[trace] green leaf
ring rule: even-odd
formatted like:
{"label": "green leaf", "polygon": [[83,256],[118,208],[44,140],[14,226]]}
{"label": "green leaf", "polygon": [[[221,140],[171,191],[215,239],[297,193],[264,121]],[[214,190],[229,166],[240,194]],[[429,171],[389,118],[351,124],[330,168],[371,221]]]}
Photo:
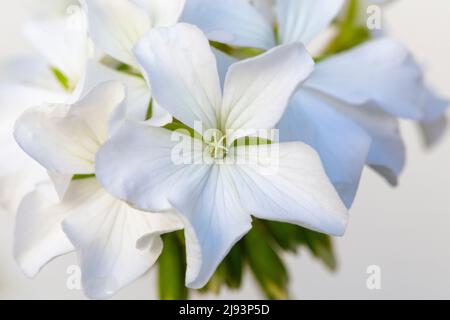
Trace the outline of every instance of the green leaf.
{"label": "green leaf", "polygon": [[243,258],[242,247],[240,244],[236,244],[229,253],[219,266],[210,280],[204,288],[200,289],[200,292],[203,293],[212,292],[219,295],[221,288],[226,285],[229,289],[238,289],[241,287],[243,274],[244,263]]}
{"label": "green leaf", "polygon": [[223,262],[220,267],[223,271],[223,275],[226,285],[230,288],[235,289],[239,289],[242,283],[243,271],[244,265],[242,248],[240,244],[236,244],[232,249]]}
{"label": "green leaf", "polygon": [[163,251],[158,261],[158,268],[159,296],[161,300],[184,300],[188,298],[188,290],[185,286],[185,278],[186,260],[184,252],[184,246],[180,238],[179,232],[173,232],[162,236],[164,247]]}
{"label": "green leaf", "polygon": [[331,238],[327,235],[305,229],[301,228],[297,235],[297,239],[300,243],[304,243],[314,256],[322,261],[331,271],[335,271],[337,268],[337,260],[335,256],[333,245]]}
{"label": "green leaf", "polygon": [[245,255],[251,269],[262,290],[269,299],[287,299],[289,296],[287,287],[288,281],[288,276],[286,268],[282,260],[272,246],[265,231],[256,222],[253,228],[243,239],[243,246],[245,251]]}
{"label": "green leaf", "polygon": [[267,230],[273,239],[281,249],[295,253],[298,247],[297,234],[299,231],[299,227],[295,225],[291,224],[272,221],[261,221],[262,224]]}

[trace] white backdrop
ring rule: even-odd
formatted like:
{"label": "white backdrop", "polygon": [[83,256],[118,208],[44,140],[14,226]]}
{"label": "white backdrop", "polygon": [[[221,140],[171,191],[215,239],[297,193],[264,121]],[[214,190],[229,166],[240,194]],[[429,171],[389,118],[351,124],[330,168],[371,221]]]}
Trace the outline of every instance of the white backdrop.
{"label": "white backdrop", "polygon": [[[339,271],[332,275],[306,254],[287,257],[291,274],[291,290],[294,298],[305,299],[323,298],[327,299],[344,298],[362,299],[429,298],[450,298],[450,134],[430,153],[423,148],[414,126],[405,123],[403,130],[408,147],[408,164],[397,189],[393,189],[369,170],[365,172],[357,200],[351,211],[351,219],[347,234],[336,242],[340,265]],[[385,11],[386,23],[390,34],[407,45],[425,67],[428,80],[441,94],[450,97],[450,0],[403,0]],[[67,289],[67,268],[76,263],[76,257],[72,255],[57,259],[44,269],[36,279],[30,280],[22,275],[13,261],[11,252],[13,216],[0,211],[0,299],[75,299],[84,298],[81,291]],[[1,0],[0,20],[2,25],[0,29],[0,63],[4,61],[13,54],[28,49],[20,35],[20,24],[26,14],[22,4],[28,0]],[[147,276],[122,291],[116,298],[125,299],[156,299],[155,276],[150,272]],[[260,297],[252,279],[248,275],[244,288],[239,292],[224,292],[217,298],[255,299]],[[371,265],[377,265],[382,269],[382,290],[371,291],[366,288],[367,267]],[[215,296],[199,296],[195,298],[215,298]]]}

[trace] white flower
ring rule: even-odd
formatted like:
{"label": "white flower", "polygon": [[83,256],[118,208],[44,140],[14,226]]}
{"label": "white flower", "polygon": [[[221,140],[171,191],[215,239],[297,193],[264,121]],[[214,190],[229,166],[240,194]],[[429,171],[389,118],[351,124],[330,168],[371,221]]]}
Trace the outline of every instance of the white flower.
{"label": "white flower", "polygon": [[[171,154],[178,142],[172,140],[172,133],[164,128],[149,127],[129,120],[99,151],[96,164],[97,177],[110,193],[132,203],[135,207],[146,210],[159,211],[175,207],[185,221],[188,266],[186,280],[188,286],[194,288],[202,287],[231,248],[251,227],[251,215],[264,219],[289,222],[334,235],[343,235],[347,220],[347,211],[323,170],[319,157],[311,148],[300,142],[277,145],[280,155],[266,154],[267,146],[233,146],[234,140],[260,129],[266,131],[273,128],[281,117],[293,92],[312,70],[313,62],[301,44],[282,46],[256,58],[237,63],[229,69],[222,94],[215,58],[203,33],[192,25],[180,24],[170,28],[158,28],[151,31],[140,41],[135,50],[136,56],[151,84],[155,99],[177,119],[192,129],[199,120],[206,129],[217,129],[223,138],[210,140],[206,134],[202,140],[185,136],[195,147],[190,151],[194,160],[206,155],[209,161],[197,163],[175,164]],[[279,167],[271,174],[261,174],[264,164],[270,167],[276,163]],[[244,162],[246,156],[259,162]],[[228,164],[227,159],[236,159]]]}
{"label": "white flower", "polygon": [[[419,122],[419,126],[425,142],[428,147],[431,147],[439,141],[448,127],[448,120],[446,114],[450,105],[449,101],[438,96],[429,88],[424,85],[424,90],[423,97],[421,102],[424,108],[424,113]],[[380,9],[384,10],[385,6],[394,3],[396,0],[364,0],[359,4],[360,10],[360,21],[361,25],[366,25],[368,7],[372,5],[376,5],[380,7]],[[382,36],[384,33],[384,29],[382,30],[376,30],[376,32],[372,32],[373,36],[378,37]]]}
{"label": "white flower", "polygon": [[51,172],[56,185],[59,197],[48,191],[48,187],[42,186],[24,198],[18,210],[16,225],[14,254],[21,267],[28,276],[34,276],[45,263],[57,256],[72,251],[73,247],[78,251],[81,260],[83,287],[88,296],[94,298],[107,298],[142,275],[151,267],[158,257],[162,249],[160,234],[180,229],[182,225],[173,213],[154,214],[137,210],[107,193],[95,179],[95,158],[97,151],[121,122],[114,117],[114,111],[123,101],[125,97],[123,88],[118,82],[108,82],[98,86],[74,105],[44,106],[32,108],[23,114],[16,123],[14,136],[22,149]]}
{"label": "white flower", "polygon": [[21,113],[31,106],[35,106],[44,103],[62,103],[77,100],[77,92],[75,88],[83,76],[87,60],[93,57],[93,50],[88,38],[86,29],[80,28],[71,28],[66,22],[65,18],[58,17],[48,21],[33,21],[26,24],[25,29],[25,35],[37,50],[38,55],[32,58],[26,57],[16,58],[0,69],[0,107],[1,128],[0,137],[4,151],[2,155],[2,166],[0,174],[0,206],[12,212],[16,209],[21,198],[34,187],[36,183],[46,178],[46,173],[34,164],[18,147],[12,136],[14,122]]}
{"label": "white flower", "polygon": [[[279,125],[281,139],[285,141],[303,141],[314,147],[320,154],[327,173],[347,206],[351,206],[355,196],[363,167],[365,163],[375,169],[391,183],[395,185],[405,163],[405,151],[397,118],[406,118],[419,121],[426,119],[431,123],[438,118],[430,116],[440,114],[450,103],[437,97],[424,85],[422,72],[409,53],[401,44],[389,39],[379,39],[337,56],[333,56],[318,63],[311,77],[307,79],[291,102],[289,108]],[[199,25],[205,33],[217,41],[233,45],[268,49],[278,44],[300,42],[307,44],[326,28],[342,9],[344,0],[275,0],[275,22],[249,4],[248,0],[218,0],[213,2],[205,0],[188,0],[182,20]]]}

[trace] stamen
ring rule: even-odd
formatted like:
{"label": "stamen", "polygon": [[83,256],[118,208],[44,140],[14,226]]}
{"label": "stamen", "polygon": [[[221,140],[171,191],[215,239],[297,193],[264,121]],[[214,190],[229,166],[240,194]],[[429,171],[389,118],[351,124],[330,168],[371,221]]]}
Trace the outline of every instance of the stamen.
{"label": "stamen", "polygon": [[211,138],[211,141],[207,142],[206,142],[209,148],[209,152],[211,156],[215,159],[221,159],[225,158],[225,157],[229,151],[229,149],[225,146],[226,136],[227,135],[223,135],[218,141],[217,136],[217,132],[214,132],[214,133]]}

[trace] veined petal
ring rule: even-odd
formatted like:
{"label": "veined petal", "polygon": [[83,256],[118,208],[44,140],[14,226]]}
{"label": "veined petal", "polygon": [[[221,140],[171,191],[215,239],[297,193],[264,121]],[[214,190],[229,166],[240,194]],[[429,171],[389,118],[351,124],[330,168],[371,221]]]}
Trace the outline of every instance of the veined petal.
{"label": "veined petal", "polygon": [[64,233],[61,225],[66,213],[58,204],[59,200],[51,185],[46,184],[40,186],[34,191],[24,197],[19,207],[16,218],[14,240],[14,256],[20,267],[28,277],[34,277],[45,264],[56,257],[73,251],[73,247],[71,243]]}
{"label": "veined petal", "polygon": [[325,99],[321,99],[320,95],[315,95],[305,89],[299,91],[292,99],[289,107],[278,125],[281,141],[301,141],[313,147],[319,154],[327,174],[347,207],[351,207],[357,191],[363,169],[366,163],[371,144],[371,137],[351,119],[342,114],[331,105],[327,104]]}
{"label": "veined petal", "polygon": [[314,62],[302,44],[296,43],[275,48],[260,56],[233,64],[229,69],[225,82],[223,107],[221,113],[222,128],[236,131],[230,141],[246,135],[253,136],[258,135],[257,131],[274,128],[281,118],[287,107],[289,100],[302,81],[306,79],[313,70]]}
{"label": "veined petal", "polygon": [[408,51],[401,44],[389,39],[379,39],[367,43],[351,50],[327,59],[317,65],[310,78],[305,82],[304,86],[316,90],[354,106],[374,105],[395,116],[420,120],[424,115],[423,94],[424,86],[422,72]]}
{"label": "veined petal", "polygon": [[[201,141],[179,133],[175,133],[163,128],[152,127],[137,122],[127,121],[107,143],[103,145],[97,155],[96,166],[97,177],[104,187],[115,196],[131,203],[137,208],[157,212],[164,210],[169,210],[173,206],[168,202],[168,197],[173,187],[182,177],[194,175],[202,176],[210,169],[202,164],[203,145]],[[180,151],[185,153],[180,156]]]}
{"label": "veined petal", "polygon": [[159,104],[177,119],[192,128],[197,121],[201,122],[206,129],[217,128],[217,111],[221,104],[221,91],[215,58],[210,48],[208,41],[200,30],[194,26],[186,24],[178,24],[170,28],[156,28],[152,30],[140,40],[134,51],[139,62],[151,86],[153,96]]}
{"label": "veined petal", "polygon": [[276,5],[278,24],[279,22],[279,31],[280,43],[285,44],[296,42],[300,42],[307,44],[317,36],[320,32],[324,31],[339,13],[343,6],[345,0],[277,0]]}
{"label": "veined petal", "polygon": [[251,146],[238,146],[231,151],[230,157],[235,157],[238,164],[231,170],[234,185],[238,191],[241,202],[248,212],[261,219],[280,221],[299,225],[317,231],[339,236],[344,233],[348,218],[348,212],[325,173],[320,158],[312,148],[301,142],[292,142],[279,144]]}
{"label": "veined petal", "polygon": [[205,33],[207,37],[211,40],[236,46],[260,48],[261,49],[269,49],[275,46],[275,40],[271,22],[258,12],[258,10],[251,5],[245,0],[188,0],[182,16],[181,21],[193,24],[199,26]]}
{"label": "veined petal", "polygon": [[136,61],[132,53],[132,49],[138,41],[151,27],[151,23],[149,15],[140,7],[132,1],[126,0],[86,0],[85,5],[87,13],[90,35],[97,46],[103,51],[109,55],[120,61],[133,66],[137,65]]}
{"label": "veined petal", "polygon": [[48,22],[30,22],[25,25],[25,34],[31,42],[44,57],[50,66],[56,68],[69,78],[73,86],[79,80],[82,75],[87,59],[94,54],[87,35],[87,29],[80,27],[81,28],[70,27],[66,18],[62,18]]}
{"label": "veined petal", "polygon": [[171,1],[163,0],[131,0],[138,5],[146,11],[150,18],[151,23],[152,27],[167,27],[173,25],[177,23],[183,11],[185,4],[186,0],[169,0]]}
{"label": "veined petal", "polygon": [[[102,188],[95,179],[86,179],[73,182],[64,199],[63,205],[70,208],[70,212],[62,224],[65,232],[79,252],[81,263],[83,287],[88,296],[94,298],[108,298],[122,288],[141,276],[152,266],[159,256],[162,250],[162,242],[160,238],[160,234],[183,228],[180,220],[170,213],[154,214],[133,209],[128,204],[113,197]],[[145,236],[147,246],[138,248],[138,241]]]}
{"label": "veined petal", "polygon": [[47,169],[62,174],[88,174],[94,172],[95,155],[100,145],[108,138],[109,118],[111,114],[124,98],[124,89],[118,82],[110,82],[98,86],[83,99],[73,106],[63,105],[56,106],[52,105],[33,108],[26,112],[17,120],[14,132],[14,136],[23,150]]}
{"label": "veined petal", "polygon": [[214,273],[217,267],[231,249],[251,228],[251,218],[249,213],[243,208],[238,195],[238,186],[233,183],[230,167],[214,165],[205,175],[193,175],[182,180],[171,192],[170,201],[173,205],[184,217],[186,239],[190,242],[187,246],[187,259],[186,286],[196,289],[203,287]]}

